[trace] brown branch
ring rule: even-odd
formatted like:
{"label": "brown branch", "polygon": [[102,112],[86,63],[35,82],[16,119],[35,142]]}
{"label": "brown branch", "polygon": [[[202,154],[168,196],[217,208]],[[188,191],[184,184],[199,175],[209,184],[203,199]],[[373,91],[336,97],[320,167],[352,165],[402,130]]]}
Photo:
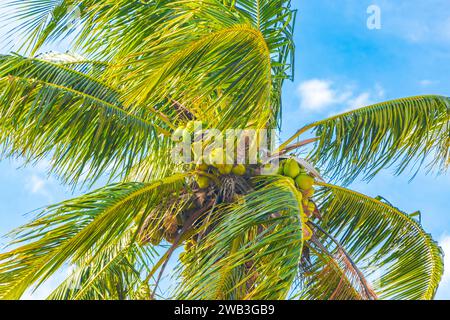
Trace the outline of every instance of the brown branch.
{"label": "brown branch", "polygon": [[[164,263],[162,266],[157,279],[151,298],[154,299],[154,297],[160,281],[171,256],[175,250],[178,246],[182,238],[191,228],[196,220],[201,217],[204,213],[208,211],[215,202],[215,199],[213,199],[207,205],[191,215],[184,225],[182,229],[176,237],[173,243],[169,249],[166,253],[161,259],[165,259]],[[152,271],[147,278],[147,282],[152,274],[153,275],[156,270]],[[158,263],[154,268],[160,264]]]}
{"label": "brown branch", "polygon": [[366,295],[369,299],[378,299],[377,295],[373,290],[358,267],[353,261],[346,251],[338,241],[337,239],[336,239],[316,224],[310,221],[307,223],[312,227],[318,230],[328,237],[337,247],[342,254],[346,259],[346,262],[348,262],[352,268],[353,270],[357,275],[362,285]]}
{"label": "brown branch", "polygon": [[299,142],[288,146],[281,150],[277,153],[272,155],[273,156],[278,156],[283,155],[290,151],[297,149],[312,143],[313,143],[320,139],[318,138],[310,138],[312,139],[303,140]]}
{"label": "brown branch", "polygon": [[331,296],[330,296],[329,300],[334,300],[336,295],[337,295],[343,284],[344,279],[344,275],[343,274],[339,282]]}

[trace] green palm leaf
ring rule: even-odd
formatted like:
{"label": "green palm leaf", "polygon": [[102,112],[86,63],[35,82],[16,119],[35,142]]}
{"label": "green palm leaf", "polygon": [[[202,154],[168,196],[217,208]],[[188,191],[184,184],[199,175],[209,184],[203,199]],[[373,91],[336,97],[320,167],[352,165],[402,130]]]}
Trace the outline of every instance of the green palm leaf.
{"label": "green palm leaf", "polygon": [[86,53],[104,59],[109,59],[113,56],[138,44],[153,32],[155,27],[166,15],[173,13],[164,5],[173,1],[168,0],[140,1],[117,0],[113,1],[69,0],[7,0],[3,5],[6,9],[13,8],[6,22],[21,22],[19,26],[11,33],[10,37],[18,33],[27,36],[22,49],[33,54],[46,44],[69,37],[74,37],[74,49],[79,48]]}
{"label": "green palm leaf", "polygon": [[274,94],[272,104],[280,108],[274,112],[281,116],[281,92],[282,86],[285,79],[294,80],[294,66],[295,62],[294,57],[295,45],[293,39],[293,34],[296,15],[296,11],[292,9],[290,0],[239,0],[234,2],[235,7],[252,21],[255,26],[261,31],[271,51],[272,67],[274,76],[273,81]]}
{"label": "green palm leaf", "polygon": [[210,224],[215,225],[214,229],[200,241],[195,250],[189,253],[182,271],[182,282],[175,297],[182,299],[282,299],[286,297],[295,277],[302,247],[302,217],[303,212],[299,204],[298,193],[291,180],[283,177],[264,177],[256,180],[259,187],[235,203],[223,206],[217,210],[211,218]]}
{"label": "green palm leaf", "polygon": [[[320,184],[323,188],[319,196],[319,202],[324,219],[320,224],[323,229],[336,238],[352,259],[372,283],[375,291],[381,299],[432,299],[436,292],[443,272],[442,251],[429,234],[425,233],[419,223],[408,215],[383,202],[344,188],[328,184]],[[321,238],[322,243],[326,244],[328,236],[324,234]]]}
{"label": "green palm leaf", "polygon": [[[252,120],[252,126],[265,127],[269,121],[269,127],[275,127],[281,108],[281,87],[284,79],[291,78],[293,65],[293,28],[294,14],[290,7],[290,1],[257,1],[257,20],[254,13],[255,5],[245,1],[238,1],[231,4],[234,10],[230,10],[230,3],[215,0],[191,1],[149,1],[145,3],[125,1],[108,2],[72,1],[25,0],[41,9],[32,10],[27,6],[14,1],[10,4],[16,8],[17,16],[24,19],[24,25],[38,25],[43,27],[31,35],[36,44],[35,49],[47,41],[56,40],[74,31],[79,46],[92,57],[100,57],[121,66],[110,69],[108,82],[118,83],[127,89],[128,104],[164,105],[164,112],[167,116],[173,108],[173,100],[178,101],[201,120],[218,119],[217,123],[210,123],[211,127],[225,128],[234,127],[243,128]],[[78,11],[80,22],[72,25],[69,18],[75,7]],[[198,61],[200,55],[203,61]]]}
{"label": "green palm leaf", "polygon": [[[124,235],[130,228],[139,226],[146,217],[172,193],[177,191],[184,182],[187,175],[182,174],[151,183],[128,183],[108,186],[81,197],[66,201],[60,204],[49,207],[40,214],[37,219],[14,232],[15,241],[10,244],[18,247],[6,253],[0,254],[0,299],[12,299],[19,298],[27,288],[34,284],[39,285],[67,262],[74,264],[86,260],[86,256],[90,256],[94,259],[105,252],[108,248],[108,244]],[[163,216],[154,216],[155,226]]]}
{"label": "green palm leaf", "polygon": [[438,96],[420,96],[390,101],[347,112],[333,117],[310,124],[301,129],[280,148],[282,149],[303,133],[312,129],[318,140],[311,154],[311,160],[319,166],[324,167],[327,175],[331,178],[348,184],[360,175],[368,179],[373,178],[380,170],[395,165],[395,173],[399,174],[403,172],[409,167],[414,167],[418,170],[420,166],[427,162],[430,169],[438,167],[442,172],[446,171],[450,163],[450,98]]}
{"label": "green palm leaf", "polygon": [[270,51],[262,34],[244,18],[230,13],[219,16],[215,13],[223,7],[218,1],[205,1],[200,3],[189,1],[179,1],[170,5],[178,14],[163,22],[156,32],[131,53],[116,63],[125,66],[122,72],[113,71],[112,76],[120,77],[128,83],[127,98],[128,103],[142,103],[146,101],[155,104],[168,100],[166,108],[170,108],[173,100],[178,101],[198,119],[208,121],[209,125],[216,128],[242,128],[248,125],[250,119],[254,120],[256,126],[263,127],[273,116],[270,106],[272,91],[272,77]]}
{"label": "green palm leaf", "polygon": [[65,65],[61,65],[39,59],[29,59],[18,56],[0,56],[0,143],[4,148],[4,155],[9,156],[17,155],[26,157],[31,162],[51,155],[53,159],[52,164],[54,171],[63,177],[66,182],[75,182],[87,176],[92,182],[109,170],[110,176],[126,176],[132,167],[144,161],[153,152],[161,158],[161,153],[169,152],[170,139],[159,138],[160,132],[169,135],[168,131],[158,126],[158,117],[144,109],[127,109],[120,103],[119,92],[89,75],[73,69]]}
{"label": "green palm leaf", "polygon": [[129,230],[125,235],[113,240],[102,252],[95,257],[87,255],[85,259],[77,263],[76,267],[67,279],[54,290],[48,299],[53,300],[118,300],[128,298],[145,298],[140,296],[140,289],[145,286],[141,279],[142,273],[147,272],[156,253],[152,247],[141,247],[133,242],[133,236],[134,230]]}

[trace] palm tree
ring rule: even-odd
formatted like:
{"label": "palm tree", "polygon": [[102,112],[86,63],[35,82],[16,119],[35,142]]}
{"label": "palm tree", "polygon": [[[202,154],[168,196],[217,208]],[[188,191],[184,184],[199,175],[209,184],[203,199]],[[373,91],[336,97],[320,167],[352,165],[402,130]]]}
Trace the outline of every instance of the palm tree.
{"label": "palm tree", "polygon": [[[70,265],[73,271],[48,298],[53,299],[150,299],[163,297],[193,299],[433,299],[443,273],[442,250],[422,228],[416,215],[403,212],[382,198],[372,198],[345,188],[356,179],[372,179],[381,169],[393,167],[396,174],[426,166],[428,170],[443,172],[449,167],[450,98],[439,96],[411,97],[364,107],[307,125],[282,144],[272,158],[285,158],[282,174],[259,175],[262,164],[247,166],[245,175],[200,172],[194,165],[173,163],[170,156],[174,143],[172,134],[192,121],[202,121],[208,128],[273,129],[280,128],[282,82],[292,78],[294,63],[293,23],[296,17],[289,0],[134,0],[26,0],[9,2],[11,19],[22,22],[10,35],[23,38],[22,54],[0,55],[0,143],[3,157],[21,157],[29,163],[51,158],[51,172],[73,187],[91,187],[94,182],[107,180],[106,186],[79,197],[40,210],[35,219],[12,233],[14,238],[10,251],[0,254],[0,299],[18,299],[28,288],[39,286],[58,270]],[[175,274],[176,290],[162,295],[159,286],[169,261],[185,245]],[[72,38],[72,53],[37,54],[43,45],[65,38]],[[313,179],[317,192],[294,182],[286,163]],[[203,174],[209,178],[207,186],[199,187],[195,177]]]}

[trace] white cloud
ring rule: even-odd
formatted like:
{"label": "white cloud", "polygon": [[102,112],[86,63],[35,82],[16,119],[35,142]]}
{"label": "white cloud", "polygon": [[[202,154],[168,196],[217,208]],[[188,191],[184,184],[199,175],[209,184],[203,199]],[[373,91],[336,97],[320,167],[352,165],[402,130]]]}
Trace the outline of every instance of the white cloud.
{"label": "white cloud", "polygon": [[369,105],[373,103],[371,99],[371,94],[368,92],[364,92],[353,98],[348,101],[348,109],[350,109],[350,110],[365,106]]}
{"label": "white cloud", "polygon": [[32,175],[27,185],[29,190],[33,193],[36,194],[38,194],[47,191],[45,190],[46,182],[46,181],[42,179],[38,176],[36,175]]}
{"label": "white cloud", "polygon": [[[25,172],[28,178],[24,185],[25,189],[32,194],[42,196],[46,198],[46,201],[53,201],[52,190],[55,186],[55,180],[47,174],[50,166],[50,162],[44,159],[30,166],[25,166]],[[18,161],[17,165],[21,167],[25,164]]]}
{"label": "white cloud", "polygon": [[424,87],[426,87],[436,84],[436,81],[431,80],[427,79],[424,79],[420,81],[419,84]]}
{"label": "white cloud", "polygon": [[317,79],[312,79],[301,83],[298,87],[297,92],[301,99],[301,108],[306,109],[312,111],[319,111],[336,104],[346,100],[351,93],[349,92],[344,92],[340,93],[332,88],[333,82],[327,80]]}
{"label": "white cloud", "polygon": [[383,30],[405,39],[410,42],[415,43],[437,43],[439,44],[450,42],[450,8],[447,0],[414,1],[414,5],[409,1],[404,0],[400,1],[384,0],[378,0],[379,4],[382,10],[383,20]]}
{"label": "white cloud", "polygon": [[323,111],[327,109],[333,113],[351,110],[372,104],[384,98],[385,94],[384,88],[380,84],[376,84],[372,89],[360,92],[357,92],[354,85],[336,85],[333,81],[325,79],[312,79],[300,83],[297,89],[297,93],[300,99],[300,108],[302,111],[315,112]]}
{"label": "white cloud", "polygon": [[47,201],[53,201],[53,198],[50,190],[52,183],[52,181],[47,179],[42,178],[39,174],[35,173],[32,173],[30,177],[28,182],[25,185],[26,190],[27,190],[33,194],[38,195],[45,197]]}

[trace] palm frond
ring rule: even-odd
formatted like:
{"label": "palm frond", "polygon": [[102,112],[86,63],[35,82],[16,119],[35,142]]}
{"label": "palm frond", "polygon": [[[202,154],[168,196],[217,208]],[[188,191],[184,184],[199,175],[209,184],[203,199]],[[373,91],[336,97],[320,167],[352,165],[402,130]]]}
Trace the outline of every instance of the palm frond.
{"label": "palm frond", "polygon": [[[30,59],[9,55],[0,57],[0,144],[4,148],[3,153],[7,156],[23,156],[30,162],[51,156],[53,170],[67,181],[75,183],[84,177],[88,177],[90,181],[94,181],[103,174],[122,177],[127,175],[132,167],[146,160],[152,152],[161,158],[161,154],[170,152],[171,139],[159,137],[160,133],[170,136],[169,132],[159,126],[159,117],[143,108],[126,109],[120,102],[119,93],[113,88],[89,75],[68,66],[38,59]],[[158,166],[156,161],[153,165]]]}
{"label": "palm frond", "polygon": [[295,52],[295,45],[293,39],[293,33],[296,15],[296,11],[292,9],[290,0],[239,0],[234,2],[235,7],[252,21],[256,28],[260,30],[266,41],[271,51],[272,66],[273,74],[273,86],[275,94],[273,96],[273,105],[279,106],[280,110],[276,110],[275,114],[279,114],[281,120],[281,89],[285,79],[294,80],[294,68],[295,62],[294,58]]}
{"label": "palm frond", "polygon": [[[271,109],[272,79],[270,52],[261,33],[250,24],[232,15],[223,23],[224,17],[217,22],[209,20],[209,11],[216,12],[211,8],[192,2],[186,2],[182,8],[188,7],[175,16],[176,21],[166,21],[153,37],[142,43],[142,51],[137,51],[116,63],[125,66],[122,71],[112,70],[111,76],[122,77],[129,88],[126,93],[128,103],[135,104],[149,103],[155,105],[164,102],[166,110],[172,108],[174,100],[182,104],[196,119],[207,122],[209,126],[220,129],[237,128],[245,128],[252,121],[253,126],[263,128],[274,117]],[[195,24],[185,22],[194,19],[202,19],[206,21],[209,28],[200,28]],[[200,7],[202,15],[192,17],[194,10],[188,6]]]}
{"label": "palm frond", "polygon": [[[373,285],[375,291],[381,299],[432,299],[436,293],[443,271],[443,261],[442,250],[412,217],[383,202],[344,188],[328,184],[321,183],[322,189],[318,196],[319,205],[324,218],[320,225],[326,232],[334,237],[341,244]],[[321,236],[322,243],[326,243],[328,236]]]}
{"label": "palm frond", "polygon": [[73,22],[67,20],[68,12],[76,8],[70,6],[69,1],[51,0],[30,0],[24,1],[8,0],[1,4],[3,9],[10,13],[3,23],[15,23],[20,22],[19,26],[16,26],[14,33],[9,32],[10,39],[14,35],[20,34],[25,37],[21,49],[34,52],[44,43],[50,32],[57,28],[56,23],[52,23],[51,20],[60,22],[65,19],[65,24],[70,24]]}
{"label": "palm frond", "polygon": [[[18,247],[0,255],[0,299],[12,299],[19,298],[27,288],[33,285],[39,285],[66,263],[76,264],[89,256],[94,259],[103,253],[108,244],[125,235],[130,228],[140,226],[154,208],[167,200],[168,196],[183,188],[187,174],[180,174],[152,183],[127,183],[108,186],[83,196],[57,204],[46,209],[32,222],[20,228],[13,233],[14,240],[10,245]],[[161,223],[162,216],[154,216],[155,224]],[[138,236],[136,228],[134,238]]]}
{"label": "palm frond", "polygon": [[[24,25],[39,25],[43,28],[30,35],[38,48],[42,43],[64,37],[69,33],[75,33],[76,42],[89,56],[116,62],[120,67],[110,71],[110,79],[128,88],[128,104],[145,103],[151,106],[165,104],[165,112],[172,109],[173,100],[179,101],[202,120],[221,119],[209,126],[218,128],[237,127],[246,127],[251,119],[251,125],[275,127],[281,108],[281,87],[284,79],[293,77],[293,26],[295,14],[290,7],[290,1],[257,1],[258,13],[255,21],[255,6],[249,1],[238,1],[232,4],[217,0],[187,1],[148,1],[144,3],[121,0],[98,3],[84,0],[55,2],[40,0],[25,0],[26,3],[35,5],[40,9],[32,10],[29,6],[12,1],[11,5],[24,20]],[[79,12],[79,20],[75,25],[68,19],[75,9]],[[218,118],[216,112],[223,116]],[[203,111],[205,105],[208,112]]]}
{"label": "palm frond", "polygon": [[220,207],[211,218],[210,222],[214,227],[211,232],[201,239],[193,251],[188,253],[187,262],[183,267],[182,276],[182,282],[176,295],[177,298],[190,299],[283,299],[288,294],[300,260],[303,240],[302,231],[303,211],[299,203],[298,192],[293,184],[289,179],[282,177],[260,177],[254,181],[258,186],[256,190],[243,197],[235,203]]}
{"label": "palm frond", "polygon": [[81,73],[90,77],[91,79],[95,79],[97,82],[101,82],[105,86],[109,86],[109,89],[115,91],[112,89],[113,85],[108,83],[107,79],[102,79],[105,71],[110,65],[106,61],[88,59],[81,55],[74,53],[69,52],[63,53],[52,51],[38,55],[34,60],[42,60],[46,62],[50,62],[59,66],[63,66],[67,67],[71,70],[77,71]]}
{"label": "palm frond", "polygon": [[301,129],[280,148],[282,149],[299,136],[311,129],[319,139],[311,154],[311,158],[317,165],[325,168],[325,173],[331,178],[348,184],[360,175],[367,179],[373,178],[381,170],[395,165],[394,173],[399,174],[403,172],[409,167],[419,169],[424,163],[428,163],[429,170],[437,168],[442,172],[447,170],[450,163],[450,98],[439,96],[419,96],[390,101],[347,112],[309,125]]}
{"label": "palm frond", "polygon": [[141,247],[133,241],[133,234],[135,231],[131,229],[122,236],[113,240],[101,253],[94,257],[87,255],[84,260],[79,261],[65,281],[56,288],[47,299],[54,300],[107,300],[138,299],[143,299],[140,290],[145,284],[142,280],[142,274],[148,271],[154,258],[156,253],[152,247]]}
{"label": "palm frond", "polygon": [[321,239],[324,243],[314,236],[307,244],[309,256],[307,260],[301,266],[299,274],[299,281],[301,285],[293,290],[293,298],[298,298],[304,300],[373,300],[377,299],[377,294],[373,291],[372,286],[342,246],[314,223],[309,222],[313,230],[318,234],[322,236]]}
{"label": "palm frond", "polygon": [[25,36],[24,46],[20,48],[27,53],[35,53],[44,45],[69,37],[73,38],[74,50],[80,49],[86,54],[104,59],[109,59],[119,53],[126,51],[140,43],[147,36],[151,35],[155,25],[167,14],[172,13],[165,6],[170,0],[129,1],[125,0],[108,1],[74,0],[6,0],[2,6],[12,11],[5,23],[19,21],[20,25],[10,32],[10,36],[21,34]]}

